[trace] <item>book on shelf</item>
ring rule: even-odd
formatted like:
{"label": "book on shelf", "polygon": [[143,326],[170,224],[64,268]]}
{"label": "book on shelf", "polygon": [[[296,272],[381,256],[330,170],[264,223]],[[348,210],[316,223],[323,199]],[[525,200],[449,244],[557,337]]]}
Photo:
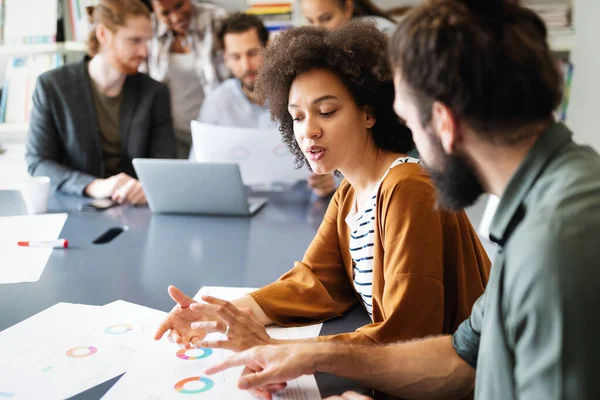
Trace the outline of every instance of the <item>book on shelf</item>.
{"label": "book on shelf", "polygon": [[563,36],[572,35],[574,32],[572,25],[572,7],[568,4],[536,4],[527,6],[539,15],[546,25],[550,36]]}
{"label": "book on shelf", "polygon": [[261,19],[272,36],[281,31],[294,26],[293,20],[294,4],[292,1],[276,0],[248,0],[249,7],[246,11],[246,13],[256,15]]}
{"label": "book on shelf", "polygon": [[64,63],[62,56],[56,53],[50,54],[37,54],[25,56],[12,57],[8,59],[7,63],[6,74],[0,100],[0,123],[28,123],[32,107],[32,98],[37,79],[42,73],[60,66]]}
{"label": "book on shelf", "polygon": [[555,113],[556,118],[560,121],[566,121],[567,117],[567,113],[569,104],[571,84],[573,76],[574,69],[574,65],[570,61],[566,60],[558,60],[559,67],[562,73],[563,79],[563,97],[561,103]]}
{"label": "book on shelf", "polygon": [[5,0],[0,0],[0,44],[3,43],[4,35],[4,24],[5,4]]}
{"label": "book on shelf", "polygon": [[63,5],[64,19],[63,25],[64,29],[64,36],[66,41],[71,41],[86,42],[88,38],[91,27],[88,16],[87,7],[96,5],[98,0],[61,0]]}

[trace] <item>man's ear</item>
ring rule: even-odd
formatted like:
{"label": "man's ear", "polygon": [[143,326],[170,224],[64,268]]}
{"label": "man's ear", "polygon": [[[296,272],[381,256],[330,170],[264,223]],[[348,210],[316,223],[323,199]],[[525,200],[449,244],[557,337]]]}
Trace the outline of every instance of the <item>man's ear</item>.
{"label": "man's ear", "polygon": [[451,109],[441,102],[435,101],[432,106],[432,123],[435,133],[439,138],[446,154],[452,154],[456,152],[456,148],[462,139],[458,127],[457,119]]}
{"label": "man's ear", "polygon": [[99,23],[96,27],[96,37],[98,41],[101,45],[104,45],[107,41],[108,35],[112,34],[111,33],[106,26],[105,24]]}
{"label": "man's ear", "polygon": [[348,14],[351,18],[352,15],[354,15],[355,7],[355,1],[353,0],[345,0],[344,3],[344,12]]}

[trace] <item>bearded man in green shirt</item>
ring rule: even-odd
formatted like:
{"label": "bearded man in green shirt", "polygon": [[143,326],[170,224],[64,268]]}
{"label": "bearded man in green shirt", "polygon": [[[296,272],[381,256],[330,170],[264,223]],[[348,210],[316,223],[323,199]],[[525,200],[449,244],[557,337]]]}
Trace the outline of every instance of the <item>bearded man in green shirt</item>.
{"label": "bearded man in green shirt", "polygon": [[[408,13],[398,27],[390,43],[396,90],[395,110],[411,129],[418,150],[438,186],[440,205],[457,209],[473,203],[485,191],[502,197],[489,234],[499,248],[486,291],[474,306],[472,313],[453,336],[444,336],[381,347],[324,343],[255,348],[236,355],[206,372],[213,373],[235,365],[246,365],[238,386],[253,390],[256,397],[267,398],[285,386],[285,381],[319,371],[347,377],[394,396],[406,398],[454,398],[466,395],[474,388],[476,399],[600,399],[600,245],[600,156],[590,148],[573,143],[571,131],[552,116],[562,97],[562,79],[551,54],[545,24],[535,13],[512,2],[497,0],[428,0]],[[363,399],[362,394],[346,393],[337,398]]]}

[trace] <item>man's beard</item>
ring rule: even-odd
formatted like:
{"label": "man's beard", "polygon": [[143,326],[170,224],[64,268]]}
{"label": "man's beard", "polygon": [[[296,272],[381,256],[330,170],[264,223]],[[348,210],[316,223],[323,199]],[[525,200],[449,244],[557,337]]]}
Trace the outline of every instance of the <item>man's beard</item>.
{"label": "man's beard", "polygon": [[442,207],[453,210],[460,210],[473,204],[484,191],[482,186],[472,167],[468,163],[462,155],[453,154],[449,155],[444,152],[440,139],[429,129],[425,130],[431,141],[436,153],[434,157],[437,161],[436,163],[439,167],[427,166],[425,163],[425,168],[427,169],[438,192],[438,202]]}
{"label": "man's beard", "polygon": [[121,73],[127,75],[135,75],[138,71],[139,66],[134,67],[124,62],[120,59],[116,49],[114,47],[109,55],[108,60],[112,67]]}
{"label": "man's beard", "polygon": [[112,64],[114,68],[118,70],[120,72],[126,75],[133,75],[137,74],[138,70],[139,67],[132,67],[132,66],[128,64],[123,62],[117,58],[115,57]]}
{"label": "man's beard", "polygon": [[255,85],[255,81],[249,82],[251,83],[246,83],[244,80],[247,76],[252,75],[256,76],[256,72],[250,72],[246,74],[240,79],[240,80],[242,87],[248,92],[253,93],[254,91]]}

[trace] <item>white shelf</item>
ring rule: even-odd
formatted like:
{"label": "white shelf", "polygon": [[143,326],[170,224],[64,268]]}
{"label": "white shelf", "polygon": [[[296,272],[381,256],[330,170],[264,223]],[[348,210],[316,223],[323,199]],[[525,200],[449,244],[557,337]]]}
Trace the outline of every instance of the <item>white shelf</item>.
{"label": "white shelf", "polygon": [[66,42],[49,43],[35,44],[29,44],[7,45],[0,45],[0,54],[5,55],[12,55],[42,53],[52,53],[57,52],[61,53],[72,52],[85,52],[87,48],[85,43],[72,41]]}
{"label": "white shelf", "polygon": [[28,123],[0,123],[0,143],[24,143],[28,132]]}
{"label": "white shelf", "polygon": [[573,50],[575,46],[575,33],[567,34],[553,35],[551,31],[549,34],[548,39],[551,49],[556,52],[569,52]]}

